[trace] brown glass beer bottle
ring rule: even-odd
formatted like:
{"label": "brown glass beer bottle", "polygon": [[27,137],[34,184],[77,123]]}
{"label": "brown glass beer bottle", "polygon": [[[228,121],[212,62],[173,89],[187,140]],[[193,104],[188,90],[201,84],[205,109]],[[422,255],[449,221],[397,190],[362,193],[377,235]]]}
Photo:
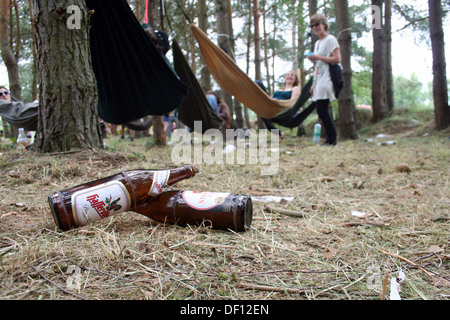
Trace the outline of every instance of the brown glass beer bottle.
{"label": "brown glass beer bottle", "polygon": [[74,228],[83,226],[100,219],[122,212],[131,211],[140,206],[151,201],[168,187],[184,179],[188,179],[196,174],[199,171],[191,165],[186,165],[181,167],[169,170],[147,170],[143,169],[126,171],[119,174],[97,180],[50,194],[48,198],[54,220],[59,229],[65,231]]}
{"label": "brown glass beer bottle", "polygon": [[216,229],[240,231],[245,231],[251,227],[253,212],[252,197],[238,194],[206,192],[184,191],[167,191],[157,196],[154,201],[150,201],[132,210],[162,223],[174,224],[182,226],[191,225],[202,225]]}

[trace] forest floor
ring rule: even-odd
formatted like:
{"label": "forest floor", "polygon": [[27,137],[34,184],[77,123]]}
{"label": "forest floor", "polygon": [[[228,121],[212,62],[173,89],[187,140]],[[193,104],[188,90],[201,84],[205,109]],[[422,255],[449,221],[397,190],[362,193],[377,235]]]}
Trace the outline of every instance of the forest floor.
{"label": "forest floor", "polygon": [[[22,154],[8,146],[11,142],[3,139],[0,154],[1,189],[0,212],[0,300],[70,300],[74,299],[109,300],[368,300],[391,299],[391,279],[398,283],[400,298],[404,300],[450,300],[450,165],[450,131],[433,131],[430,116],[413,118],[400,113],[363,131],[358,141],[340,141],[336,148],[313,145],[310,133],[305,137],[297,137],[290,131],[279,146],[279,169],[275,175],[261,175],[261,165],[237,164],[198,164],[199,172],[195,177],[181,182],[171,189],[238,193],[254,196],[254,209],[252,227],[246,232],[220,231],[198,226],[181,227],[158,223],[144,216],[131,212],[123,213],[68,232],[56,231],[47,200],[50,193],[121,172],[138,168],[161,169],[176,167],[170,158],[173,146],[156,147],[146,138],[120,140],[118,136],[106,139],[106,150],[57,154],[39,154],[29,150]],[[269,203],[261,202],[262,196],[277,196],[284,200]],[[284,215],[283,209],[300,213],[299,217]]]}

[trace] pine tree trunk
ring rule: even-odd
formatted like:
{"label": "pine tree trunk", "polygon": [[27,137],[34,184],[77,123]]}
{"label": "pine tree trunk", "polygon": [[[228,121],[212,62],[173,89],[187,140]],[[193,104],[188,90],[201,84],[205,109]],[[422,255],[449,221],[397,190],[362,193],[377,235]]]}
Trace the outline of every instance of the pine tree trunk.
{"label": "pine tree trunk", "polygon": [[[294,6],[293,10],[293,14],[298,20],[296,24],[296,32],[297,36],[296,43],[293,43],[297,48],[296,58],[296,62],[295,66],[301,70],[301,79],[299,79],[299,83],[301,88],[306,82],[306,73],[304,69],[305,55],[305,36],[306,32],[305,25],[305,20],[309,27],[309,19],[305,18],[302,13],[305,1],[306,0],[301,0],[297,1],[293,1]],[[303,123],[298,126],[296,135],[299,137],[306,135],[306,131],[304,123]],[[306,106],[306,105],[300,109],[303,110]]]}
{"label": "pine tree trunk", "polygon": [[442,8],[440,0],[429,0],[430,37],[431,37],[433,60],[433,90],[434,104],[436,128],[439,130],[444,129],[450,126],[450,108],[448,104],[448,92],[446,72],[445,47],[444,42],[444,33],[442,23]]}
{"label": "pine tree trunk", "polygon": [[[252,13],[252,1],[254,0],[247,0],[248,10],[249,14],[248,15],[248,23],[247,21],[248,29],[247,33],[246,54],[246,73],[249,74],[250,68],[250,56],[252,40],[252,31],[251,33],[252,25],[252,20],[253,22],[251,11]],[[248,129],[252,128],[252,125],[249,118],[249,113],[248,109],[245,105],[244,108],[244,115],[246,126]]]}
{"label": "pine tree trunk", "polygon": [[[270,61],[269,47],[268,40],[269,34],[267,31],[267,19],[266,10],[264,6],[264,4],[262,4],[262,14],[263,20],[262,18],[263,32],[263,39],[262,43],[264,44],[263,49],[264,47],[264,64],[266,71],[266,86],[268,91],[271,92],[272,83],[271,79],[269,63]],[[272,21],[271,24],[275,24],[275,21]]]}
{"label": "pine tree trunk", "polygon": [[394,109],[394,82],[393,78],[392,57],[392,0],[385,0],[385,15],[384,36],[385,52],[384,50],[385,59],[384,57],[385,64],[385,68],[384,72],[385,80],[386,104],[387,110],[391,113]]}
{"label": "pine tree trunk", "polygon": [[[309,19],[302,14],[305,2],[305,0],[300,0],[296,8],[296,14],[299,20],[297,27],[297,31],[298,37],[297,41],[298,53],[299,53],[297,58],[298,62],[298,66],[301,70],[301,85],[304,85],[306,83],[305,60],[306,49],[305,44],[307,30],[309,29]],[[308,25],[308,27],[305,26]]]}
{"label": "pine tree trunk", "polygon": [[[318,13],[318,1],[316,0],[308,0],[309,10],[309,16],[311,16],[317,13]],[[315,43],[319,40],[318,36],[311,32],[310,31],[311,41],[311,52],[314,52],[315,47]],[[308,20],[309,22],[309,19]]]}
{"label": "pine tree trunk", "polygon": [[[207,35],[208,33],[208,12],[207,7],[206,0],[199,0],[198,2],[199,18],[199,28],[205,32]],[[204,66],[201,70],[201,78],[200,82],[202,89],[206,92],[210,90],[212,86],[211,75],[208,69],[203,61],[203,58],[200,54],[201,65]]]}
{"label": "pine tree trunk", "polygon": [[[229,30],[230,30],[229,26],[228,13],[229,9],[227,0],[215,0],[215,9],[216,23],[218,38],[217,36],[218,46],[224,51],[234,60],[234,53],[232,49],[231,44]],[[230,112],[233,119],[233,103],[231,95],[223,89],[221,95],[226,104],[230,107]]]}
{"label": "pine tree trunk", "polygon": [[142,20],[141,6],[141,2],[140,0],[135,0],[134,2],[135,8],[135,12],[136,18],[139,20],[137,21],[142,21],[143,19]]}
{"label": "pine tree trunk", "polygon": [[40,103],[36,147],[39,152],[61,152],[76,148],[85,149],[102,148],[102,141],[98,130],[97,93],[96,84],[91,62],[89,42],[89,21],[86,5],[83,0],[74,0],[69,4],[79,6],[81,14],[81,29],[68,29],[67,21],[71,14],[67,12],[68,3],[54,0],[35,0],[34,20],[36,24],[36,39],[38,70],[40,93]]}
{"label": "pine tree trunk", "polygon": [[357,139],[358,137],[356,130],[355,115],[355,109],[352,86],[352,71],[351,67],[352,45],[348,5],[348,0],[335,0],[336,19],[340,33],[338,37],[342,59],[343,74],[345,85],[340,94],[338,103],[339,105],[339,122],[338,124],[340,137],[344,139]]}
{"label": "pine tree trunk", "polygon": [[259,4],[259,0],[253,0],[253,4],[254,24],[254,30],[255,64],[255,79],[257,80],[261,80],[262,75],[261,70],[261,45],[260,28],[260,24],[259,26],[261,14]]}
{"label": "pine tree trunk", "polygon": [[[255,50],[254,48],[255,54],[255,80],[261,80],[262,76],[261,67],[261,45],[260,28],[259,24],[261,15],[259,3],[259,0],[252,0],[253,6],[254,28],[254,44]],[[265,128],[264,122],[258,115],[258,128]]]}
{"label": "pine tree trunk", "polygon": [[[373,116],[372,120],[375,122],[379,121],[383,119],[387,116],[388,112],[385,101],[384,78],[384,64],[383,60],[384,56],[384,36],[383,28],[373,28],[373,41],[374,45],[373,58],[372,91],[372,100]],[[372,5],[378,6],[382,13],[383,0],[372,0]]]}
{"label": "pine tree trunk", "polygon": [[7,69],[8,73],[8,78],[10,87],[9,89],[14,97],[19,100],[22,100],[22,87],[20,84],[19,72],[18,57],[17,52],[13,52],[13,48],[11,47],[12,39],[10,39],[10,25],[9,27],[10,19],[10,0],[2,0],[0,3],[0,45],[1,55]]}
{"label": "pine tree trunk", "polygon": [[[231,116],[232,120],[231,121],[232,127],[243,128],[244,126],[244,121],[243,108],[241,103],[234,97],[232,97],[233,104],[230,108]],[[235,38],[233,28],[232,9],[231,0],[227,0],[227,4],[228,8],[227,17],[228,33],[230,37],[230,47],[232,51],[232,56],[235,57],[236,47]]]}
{"label": "pine tree trunk", "polygon": [[33,1],[29,0],[29,7],[30,17],[31,31],[33,39],[32,44],[33,42],[33,58],[32,87],[32,98],[34,99],[38,99],[39,88],[38,87],[38,81],[37,58],[37,53],[35,37],[36,32],[35,31],[35,25],[33,15]]}
{"label": "pine tree trunk", "polygon": [[[153,129],[155,140],[156,145],[163,146],[167,145],[167,137],[164,129],[163,116],[152,116],[153,124]],[[157,22],[156,18],[157,2],[156,0],[149,0],[148,9],[149,25],[155,30],[157,30]]]}

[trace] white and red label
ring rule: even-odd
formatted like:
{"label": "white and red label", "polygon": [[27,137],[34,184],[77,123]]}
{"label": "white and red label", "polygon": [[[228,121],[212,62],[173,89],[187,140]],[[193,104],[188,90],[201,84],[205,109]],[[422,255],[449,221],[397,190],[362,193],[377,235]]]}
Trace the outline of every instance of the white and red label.
{"label": "white and red label", "polygon": [[226,199],[231,193],[222,193],[204,192],[188,191],[184,191],[182,195],[185,202],[192,208],[199,210],[208,210],[213,208],[224,203]]}
{"label": "white and red label", "polygon": [[130,210],[131,203],[130,196],[127,189],[125,187],[120,181],[113,181],[101,185],[75,192],[72,196],[72,208],[75,221],[78,226],[83,226],[95,221],[109,217],[111,215]]}
{"label": "white and red label", "polygon": [[160,194],[166,190],[167,188],[167,184],[170,174],[170,170],[164,170],[160,171],[154,171],[153,183],[148,194],[151,196],[156,196]]}

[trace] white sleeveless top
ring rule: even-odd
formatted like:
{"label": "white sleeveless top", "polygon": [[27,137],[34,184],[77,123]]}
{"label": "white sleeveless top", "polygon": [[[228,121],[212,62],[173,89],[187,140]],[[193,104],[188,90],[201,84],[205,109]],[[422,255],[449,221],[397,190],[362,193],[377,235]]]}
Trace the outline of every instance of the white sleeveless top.
{"label": "white sleeveless top", "polygon": [[[329,64],[328,64],[319,60],[315,62],[314,77],[314,90],[312,99],[313,101],[329,99],[331,101],[335,101],[335,95],[333,86],[330,75],[329,68]],[[325,39],[316,41],[314,53],[321,56],[330,57],[333,51],[337,48],[340,48],[337,40],[333,35],[328,35]]]}

